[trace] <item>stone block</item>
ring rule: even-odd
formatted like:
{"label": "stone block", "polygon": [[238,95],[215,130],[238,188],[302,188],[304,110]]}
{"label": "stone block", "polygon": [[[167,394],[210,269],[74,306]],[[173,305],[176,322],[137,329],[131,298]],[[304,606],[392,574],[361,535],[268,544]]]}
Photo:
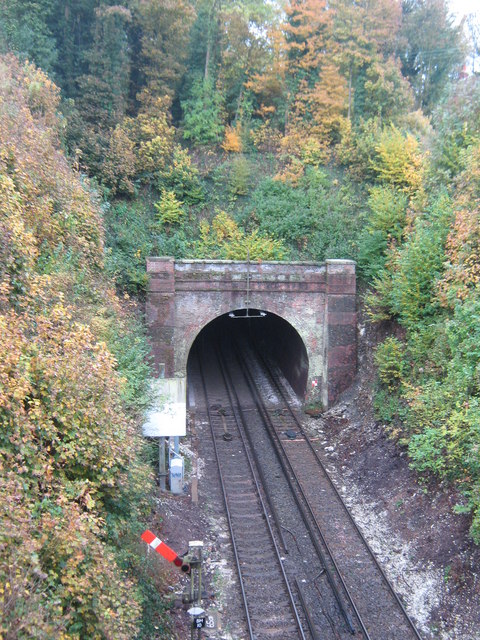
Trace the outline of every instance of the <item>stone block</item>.
{"label": "stone block", "polygon": [[331,371],[340,367],[349,367],[356,371],[357,353],[356,344],[347,344],[342,346],[329,347],[327,356],[328,360],[327,364],[329,371],[329,376]]}
{"label": "stone block", "polygon": [[355,345],[356,343],[356,326],[348,324],[346,325],[340,324],[336,325],[328,324],[328,339],[329,351],[337,347]]}
{"label": "stone block", "polygon": [[329,311],[343,313],[356,312],[356,295],[330,295],[328,301]]}
{"label": "stone block", "polygon": [[350,325],[356,327],[357,315],[355,312],[351,312],[333,311],[332,312],[330,302],[329,300],[328,317],[328,325],[336,326],[343,325],[341,326]]}

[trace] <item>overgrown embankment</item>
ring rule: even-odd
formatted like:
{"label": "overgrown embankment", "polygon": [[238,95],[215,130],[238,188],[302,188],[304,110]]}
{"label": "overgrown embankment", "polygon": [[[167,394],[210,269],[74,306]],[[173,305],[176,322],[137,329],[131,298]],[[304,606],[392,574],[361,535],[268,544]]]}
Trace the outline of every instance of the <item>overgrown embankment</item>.
{"label": "overgrown embankment", "polygon": [[152,606],[147,593],[155,591],[143,566],[136,540],[144,519],[150,514],[151,473],[137,429],[138,414],[146,400],[146,347],[141,327],[126,303],[119,300],[104,274],[103,230],[100,205],[86,181],[68,165],[58,142],[63,122],[56,116],[60,93],[41,71],[29,64],[21,65],[11,56],[0,60],[0,424],[0,637],[5,640],[27,638],[136,638],[150,630],[141,610]]}

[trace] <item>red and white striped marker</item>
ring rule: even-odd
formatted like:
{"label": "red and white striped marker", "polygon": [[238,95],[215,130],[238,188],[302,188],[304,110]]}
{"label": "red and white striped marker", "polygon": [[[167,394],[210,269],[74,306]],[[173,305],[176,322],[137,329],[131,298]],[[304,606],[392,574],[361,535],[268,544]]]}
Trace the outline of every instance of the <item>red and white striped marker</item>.
{"label": "red and white striped marker", "polygon": [[190,565],[184,562],[182,558],[165,543],[158,538],[155,534],[148,530],[147,530],[142,533],[141,538],[153,549],[167,560],[174,563],[176,567],[180,567],[182,572],[189,573],[190,571]]}

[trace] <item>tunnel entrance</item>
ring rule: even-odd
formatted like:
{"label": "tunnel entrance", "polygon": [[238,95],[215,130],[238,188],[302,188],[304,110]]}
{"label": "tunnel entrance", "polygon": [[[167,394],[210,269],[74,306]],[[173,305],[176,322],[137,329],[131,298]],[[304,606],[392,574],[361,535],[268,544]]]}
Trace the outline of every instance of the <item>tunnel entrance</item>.
{"label": "tunnel entrance", "polygon": [[[344,260],[328,260],[324,263],[302,262],[265,262],[202,260],[176,260],[171,257],[153,257],[146,260],[149,281],[145,312],[156,376],[182,381],[187,373],[187,362],[193,342],[205,327],[232,327],[236,324],[248,324],[269,355],[276,360],[296,393],[302,396],[306,387],[317,386],[322,406],[329,407],[351,383],[356,373],[356,293],[355,262]],[[247,315],[247,308],[252,316],[257,309],[259,318],[247,319],[235,316]]]}
{"label": "tunnel entrance", "polygon": [[199,332],[190,350],[187,366],[187,386],[190,365],[196,351],[195,347],[199,341],[213,349],[225,335],[231,338],[232,342],[246,340],[261,353],[277,365],[299,398],[303,398],[306,390],[309,366],[307,351],[304,342],[294,327],[278,315],[262,310],[242,308],[221,315],[210,322]]}

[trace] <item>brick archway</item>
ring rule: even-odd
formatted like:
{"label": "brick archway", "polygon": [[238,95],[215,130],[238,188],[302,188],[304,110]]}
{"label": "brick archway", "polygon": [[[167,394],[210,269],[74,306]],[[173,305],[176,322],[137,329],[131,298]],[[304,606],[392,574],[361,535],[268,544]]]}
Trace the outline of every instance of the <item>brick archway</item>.
{"label": "brick archway", "polygon": [[178,260],[168,257],[154,257],[147,260],[149,284],[146,306],[146,319],[157,375],[172,378],[184,378],[190,348],[199,332],[211,321],[234,310],[249,307],[277,315],[292,326],[304,342],[309,362],[308,380],[318,379],[324,406],[332,405],[340,393],[350,385],[356,373],[356,286],[355,263],[347,260],[328,260],[324,263],[296,262],[262,262],[187,260]]}

